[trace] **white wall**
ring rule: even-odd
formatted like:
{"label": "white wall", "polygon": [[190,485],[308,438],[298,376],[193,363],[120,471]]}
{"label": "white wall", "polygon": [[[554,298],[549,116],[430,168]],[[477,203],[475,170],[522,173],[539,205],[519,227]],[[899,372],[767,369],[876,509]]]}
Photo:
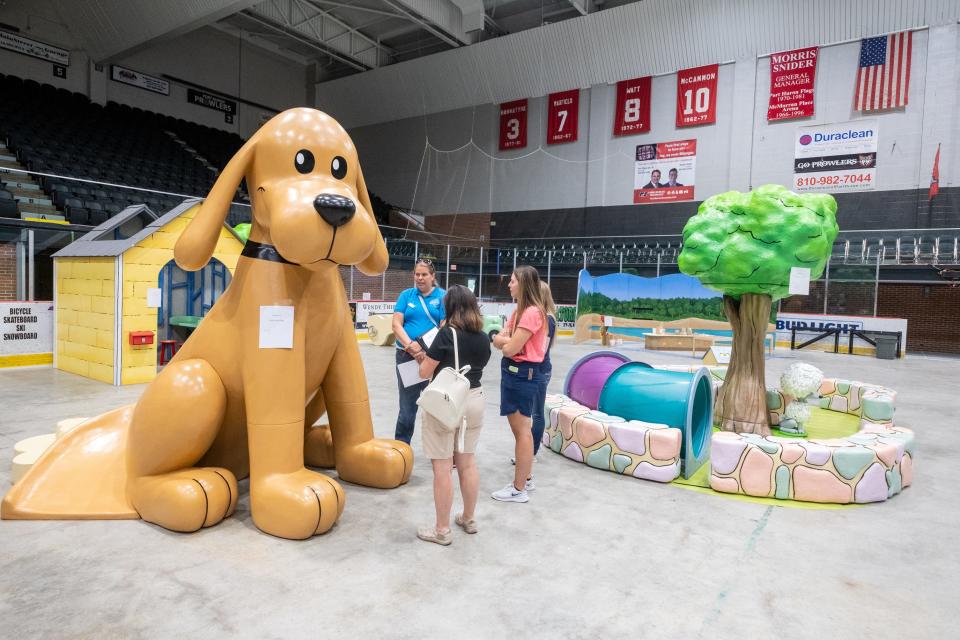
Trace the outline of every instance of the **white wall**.
{"label": "white wall", "polygon": [[62,24],[58,15],[47,2],[0,3],[0,22],[16,27],[21,30],[18,35],[65,49],[70,50],[70,64],[67,71],[67,79],[53,77],[53,66],[50,62],[0,48],[0,72],[31,79],[75,92],[87,94],[89,85],[88,58],[84,52],[77,49],[75,40],[66,25]]}
{"label": "white wall", "polygon": [[[306,104],[306,72],[302,65],[271,54],[244,42],[241,54],[237,38],[210,27],[206,27],[135,54],[117,62],[122,66],[153,75],[167,74],[218,91],[280,110]],[[239,116],[232,125],[226,124],[222,112],[191,104],[187,100],[187,86],[173,84],[168,97],[109,80],[109,66],[105,64],[102,76],[106,99],[181,118],[201,124],[234,132],[246,137],[258,128],[260,115],[270,113],[243,103],[238,104]]]}
{"label": "white wall", "polygon": [[[528,147],[500,154],[497,150],[498,122],[497,105],[485,105],[353,129],[370,189],[392,203],[408,207],[415,192],[413,207],[429,214],[549,209],[632,204],[634,153],[637,144],[697,138],[696,200],[730,189],[745,190],[766,183],[792,184],[795,133],[798,127],[868,118],[878,119],[879,139],[877,182],[879,191],[927,188],[937,143],[941,142],[940,185],[946,187],[960,183],[957,167],[960,162],[960,26],[952,24],[914,32],[909,102],[905,109],[863,114],[853,109],[854,86],[860,42],[821,47],[816,78],[815,117],[768,123],[766,114],[769,91],[769,57],[751,57],[720,66],[716,124],[676,129],[675,124],[676,74],[653,78],[650,133],[615,138],[612,134],[615,84],[597,85],[581,91],[579,141],[573,144],[545,146],[545,100],[531,96],[528,114]],[[470,142],[471,136],[479,150],[445,153]],[[936,82],[927,83],[928,67],[936,73]],[[424,156],[427,128],[430,146]]]}
{"label": "white wall", "polygon": [[[120,60],[116,64],[155,76],[168,74],[208,88],[213,92],[219,91],[280,110],[307,104],[307,74],[304,66],[258,48],[245,40],[241,50],[237,38],[209,26],[161,43]],[[21,35],[70,50],[71,59],[66,80],[54,78],[52,63],[0,48],[0,72],[34,80],[81,93],[100,103],[110,100],[248,136],[260,126],[260,116],[269,112],[243,103],[239,103],[239,116],[232,125],[226,123],[222,112],[188,103],[186,86],[172,83],[170,95],[165,96],[110,80],[110,64],[104,64],[102,71],[95,71],[94,63],[78,46],[67,25],[62,24],[53,3],[40,1],[0,4],[0,21],[19,28]]]}

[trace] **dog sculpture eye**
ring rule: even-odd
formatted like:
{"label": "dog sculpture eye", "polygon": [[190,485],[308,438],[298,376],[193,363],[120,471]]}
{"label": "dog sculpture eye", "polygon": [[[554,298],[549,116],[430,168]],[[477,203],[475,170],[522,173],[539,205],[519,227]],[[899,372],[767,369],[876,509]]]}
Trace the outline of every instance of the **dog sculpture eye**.
{"label": "dog sculpture eye", "polygon": [[315,161],[313,154],[309,150],[303,149],[298,151],[295,157],[295,164],[297,171],[303,174],[309,173],[314,169]]}
{"label": "dog sculpture eye", "polygon": [[335,156],[331,163],[331,174],[338,179],[343,179],[347,172],[347,162],[342,156]]}

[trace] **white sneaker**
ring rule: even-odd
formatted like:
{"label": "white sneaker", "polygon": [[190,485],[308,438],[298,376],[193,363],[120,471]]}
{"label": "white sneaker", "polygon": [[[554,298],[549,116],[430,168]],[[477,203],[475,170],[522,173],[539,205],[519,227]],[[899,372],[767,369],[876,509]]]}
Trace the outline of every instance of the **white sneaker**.
{"label": "white sneaker", "polygon": [[517,491],[514,486],[511,484],[498,491],[493,492],[491,495],[492,498],[499,501],[524,503],[528,502],[529,498],[526,489],[522,491]]}
{"label": "white sneaker", "polygon": [[525,487],[525,491],[529,492],[535,490],[536,486],[532,478],[530,478],[526,480]]}

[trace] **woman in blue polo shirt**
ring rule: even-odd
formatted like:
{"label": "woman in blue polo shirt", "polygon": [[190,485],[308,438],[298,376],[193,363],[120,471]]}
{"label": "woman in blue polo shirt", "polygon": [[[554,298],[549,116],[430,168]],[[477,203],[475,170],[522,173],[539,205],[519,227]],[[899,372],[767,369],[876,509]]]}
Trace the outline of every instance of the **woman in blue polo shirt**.
{"label": "woman in blue polo shirt", "polygon": [[[411,360],[422,361],[426,354],[426,345],[423,339],[425,335],[437,328],[445,317],[444,306],[442,302],[445,291],[436,285],[434,264],[430,260],[422,258],[417,260],[414,271],[414,287],[404,290],[399,296],[394,309],[392,327],[396,340],[396,362],[398,366]],[[410,443],[413,435],[418,407],[416,403],[428,381],[405,388],[398,370],[397,375],[399,394],[399,411],[395,431],[395,439]]]}

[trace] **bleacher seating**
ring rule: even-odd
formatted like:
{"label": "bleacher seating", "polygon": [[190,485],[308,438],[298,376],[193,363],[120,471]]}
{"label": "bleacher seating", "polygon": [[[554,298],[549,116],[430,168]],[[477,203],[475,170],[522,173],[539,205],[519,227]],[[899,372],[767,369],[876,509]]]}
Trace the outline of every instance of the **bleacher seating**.
{"label": "bleacher seating", "polygon": [[[90,102],[84,95],[0,73],[0,138],[28,170],[56,176],[37,177],[44,193],[48,195],[56,208],[66,214],[68,221],[78,224],[98,224],[130,204],[145,203],[158,212],[172,208],[186,196],[205,196],[216,178],[210,166],[221,169],[244,141],[237,135],[110,101],[105,106]],[[230,217],[232,223],[249,220],[249,207],[233,206]],[[0,214],[10,216],[8,204],[0,206]],[[139,191],[125,187],[135,187],[151,191]],[[81,178],[92,182],[66,179]]]}

